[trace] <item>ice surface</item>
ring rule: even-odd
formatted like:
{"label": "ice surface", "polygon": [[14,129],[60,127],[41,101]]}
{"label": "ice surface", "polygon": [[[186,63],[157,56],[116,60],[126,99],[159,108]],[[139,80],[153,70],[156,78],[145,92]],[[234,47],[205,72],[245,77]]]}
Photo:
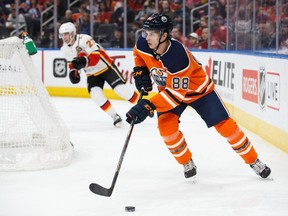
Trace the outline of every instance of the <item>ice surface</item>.
{"label": "ice surface", "polygon": [[[124,215],[147,216],[173,216],[177,215],[212,216],[288,216],[288,155],[252,133],[242,128],[247,134],[257,151],[260,159],[271,167],[273,180],[262,179],[255,174],[250,167],[243,162],[241,158],[234,153],[224,139],[218,135],[214,128],[207,129],[204,123],[192,109],[187,109],[181,119],[181,129],[185,136],[198,169],[196,184],[184,178],[183,169],[170,154],[159,136],[155,118],[147,119],[144,123],[135,126],[112,197],[104,197],[91,193],[89,189],[89,183],[95,182],[105,187],[110,187],[112,180],[126,136],[129,126],[126,122],[123,128],[115,128],[110,117],[100,110],[91,99],[61,98],[55,97],[51,100],[67,124],[71,134],[71,140],[76,148],[71,165],[63,168],[29,172],[0,172],[0,216],[120,216]],[[127,101],[111,101],[124,120],[125,113],[131,106]],[[137,207],[135,212],[125,212],[125,206],[129,205]]]}

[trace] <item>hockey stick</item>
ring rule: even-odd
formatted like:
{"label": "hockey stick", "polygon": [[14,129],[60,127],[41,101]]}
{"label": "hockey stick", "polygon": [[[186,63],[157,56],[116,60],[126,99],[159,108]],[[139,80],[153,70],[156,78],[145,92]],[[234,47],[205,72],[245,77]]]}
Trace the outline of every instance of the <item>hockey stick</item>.
{"label": "hockey stick", "polygon": [[[105,188],[100,185],[95,183],[91,183],[89,186],[90,191],[96,194],[103,196],[110,197],[114,189],[120,170],[124,157],[125,154],[129,143],[134,126],[135,123],[134,120],[132,120],[126,138],[118,163],[113,179],[112,183],[110,187],[111,188]],[[139,100],[142,99],[143,95],[143,91],[140,92]]]}

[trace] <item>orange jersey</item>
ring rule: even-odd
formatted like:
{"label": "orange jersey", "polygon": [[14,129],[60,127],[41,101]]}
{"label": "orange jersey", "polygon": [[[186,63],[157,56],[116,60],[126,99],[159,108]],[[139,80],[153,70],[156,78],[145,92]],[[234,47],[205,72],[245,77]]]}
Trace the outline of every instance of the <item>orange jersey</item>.
{"label": "orange jersey", "polygon": [[176,107],[181,103],[190,103],[211,92],[215,87],[212,81],[203,69],[201,64],[196,60],[189,50],[176,40],[172,39],[168,42],[170,43],[165,53],[163,53],[157,61],[152,50],[150,49],[145,39],[140,36],[133,50],[134,56],[135,66],[146,66],[150,72],[153,79],[157,85],[159,90],[159,93],[152,97],[150,100],[156,107],[157,112],[163,112],[168,111]]}

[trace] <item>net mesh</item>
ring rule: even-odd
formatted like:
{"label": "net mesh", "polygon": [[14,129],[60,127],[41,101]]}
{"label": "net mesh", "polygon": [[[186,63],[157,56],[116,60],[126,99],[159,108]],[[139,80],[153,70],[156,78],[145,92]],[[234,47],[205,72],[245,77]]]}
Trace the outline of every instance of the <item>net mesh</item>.
{"label": "net mesh", "polygon": [[20,39],[16,37],[0,40],[0,170],[25,170],[46,169],[64,166],[70,163],[73,151],[73,148],[69,140],[69,133],[63,121],[52,105],[48,94],[40,78],[32,61]]}

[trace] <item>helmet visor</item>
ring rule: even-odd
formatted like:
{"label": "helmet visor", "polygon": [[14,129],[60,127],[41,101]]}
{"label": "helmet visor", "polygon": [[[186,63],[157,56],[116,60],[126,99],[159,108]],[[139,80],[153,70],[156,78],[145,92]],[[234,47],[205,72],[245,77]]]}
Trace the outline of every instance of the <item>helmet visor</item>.
{"label": "helmet visor", "polygon": [[143,28],[141,32],[141,36],[144,38],[146,38],[148,36],[152,37],[159,36],[161,34],[162,30],[156,29],[158,30],[152,29],[147,29]]}

